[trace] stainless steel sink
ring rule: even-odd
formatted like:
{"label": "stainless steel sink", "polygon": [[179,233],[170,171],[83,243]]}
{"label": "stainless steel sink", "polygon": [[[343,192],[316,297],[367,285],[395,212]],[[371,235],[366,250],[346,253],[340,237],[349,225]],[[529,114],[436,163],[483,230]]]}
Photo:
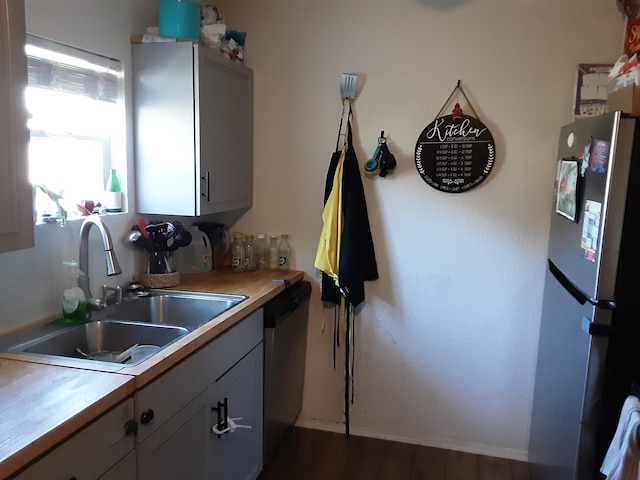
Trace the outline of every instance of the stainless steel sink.
{"label": "stainless steel sink", "polygon": [[[72,358],[93,362],[97,361],[113,363],[112,359],[106,361],[102,355],[99,360],[86,359],[85,355],[100,352],[120,353],[137,344],[142,345],[153,345],[164,348],[189,332],[185,327],[104,320],[61,329],[56,333],[37,337],[30,341],[13,346],[6,350],[15,353],[25,353],[49,356]],[[149,357],[138,359],[134,362],[130,361],[123,363],[123,366],[132,366],[140,363]]]}
{"label": "stainless steel sink", "polygon": [[134,300],[108,306],[102,312],[103,318],[128,321],[147,322],[154,324],[175,325],[196,328],[214,319],[224,312],[246,299],[244,296],[232,295],[182,292],[167,290],[150,290],[150,296],[138,298]]}
{"label": "stainless steel sink", "polygon": [[[168,290],[152,289],[149,296],[137,298],[117,304],[113,304],[99,311],[92,312],[92,322],[75,326],[64,325],[56,321],[33,327],[5,337],[0,337],[0,351],[55,357],[74,358],[84,362],[109,361],[100,355],[100,360],[90,359],[85,356],[97,352],[106,352],[119,353],[136,344],[143,345],[153,345],[164,348],[189,332],[209,322],[247,298],[243,296],[218,294],[183,292]],[[123,366],[140,364],[146,357],[134,361],[128,360]]]}

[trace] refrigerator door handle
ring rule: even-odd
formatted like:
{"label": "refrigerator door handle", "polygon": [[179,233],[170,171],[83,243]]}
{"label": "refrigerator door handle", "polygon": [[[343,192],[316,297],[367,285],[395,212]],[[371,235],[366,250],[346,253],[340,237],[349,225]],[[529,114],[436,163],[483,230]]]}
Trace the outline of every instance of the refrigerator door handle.
{"label": "refrigerator door handle", "polygon": [[606,300],[591,298],[581,290],[567,278],[557,266],[548,258],[548,267],[550,272],[571,296],[582,305],[583,305],[587,302],[596,307],[609,310],[613,310],[616,308],[616,304],[615,300]]}
{"label": "refrigerator door handle", "polygon": [[592,336],[609,337],[611,332],[611,325],[606,325],[600,324],[593,322],[587,318],[583,317],[581,324],[582,330]]}

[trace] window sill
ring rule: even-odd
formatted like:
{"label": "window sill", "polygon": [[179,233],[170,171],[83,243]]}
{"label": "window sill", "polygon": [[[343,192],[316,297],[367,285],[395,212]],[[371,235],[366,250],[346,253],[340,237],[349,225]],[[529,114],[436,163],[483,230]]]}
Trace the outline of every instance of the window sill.
{"label": "window sill", "polygon": [[[64,226],[60,217],[56,217],[50,216],[46,217],[40,216],[35,219],[34,225],[38,226],[41,225],[57,224],[61,226]],[[83,221],[90,215],[78,216],[74,216],[66,218],[66,223],[74,222],[79,221]],[[127,212],[102,212],[96,214],[101,217],[113,216],[125,214]]]}

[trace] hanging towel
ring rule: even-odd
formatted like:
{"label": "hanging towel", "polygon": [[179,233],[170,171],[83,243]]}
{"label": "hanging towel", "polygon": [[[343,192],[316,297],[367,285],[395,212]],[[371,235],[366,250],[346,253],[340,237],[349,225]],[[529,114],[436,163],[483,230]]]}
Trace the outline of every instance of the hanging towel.
{"label": "hanging towel", "polygon": [[603,474],[607,476],[607,480],[640,480],[640,449],[637,433],[640,426],[640,402],[636,396],[629,396],[625,401],[622,408],[619,422],[615,433],[600,470]]}

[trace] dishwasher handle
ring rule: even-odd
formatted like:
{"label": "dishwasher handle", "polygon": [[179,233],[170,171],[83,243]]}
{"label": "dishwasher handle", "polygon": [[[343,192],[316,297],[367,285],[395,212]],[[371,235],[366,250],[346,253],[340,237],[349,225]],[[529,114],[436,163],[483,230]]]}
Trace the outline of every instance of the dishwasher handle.
{"label": "dishwasher handle", "polygon": [[311,284],[307,281],[302,281],[293,285],[264,305],[264,328],[274,328],[277,324],[302,305],[305,301],[309,299],[311,294]]}

